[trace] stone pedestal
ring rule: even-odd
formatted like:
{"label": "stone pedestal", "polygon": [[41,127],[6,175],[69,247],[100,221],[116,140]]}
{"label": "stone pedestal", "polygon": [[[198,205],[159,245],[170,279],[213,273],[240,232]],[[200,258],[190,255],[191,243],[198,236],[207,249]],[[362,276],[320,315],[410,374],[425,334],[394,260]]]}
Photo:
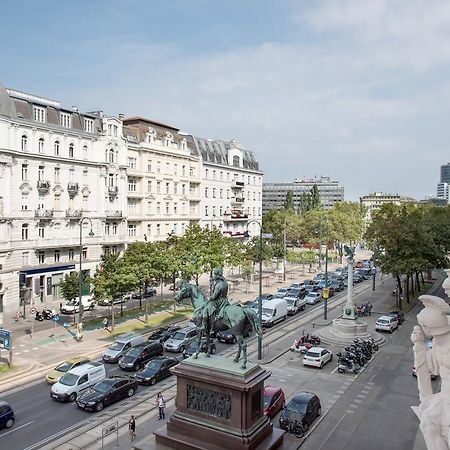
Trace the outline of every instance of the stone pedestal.
{"label": "stone pedestal", "polygon": [[176,410],[166,425],[155,433],[157,443],[184,450],[205,449],[209,450],[228,449],[238,450],[273,449],[282,443],[284,432],[274,428],[263,412],[263,400],[264,382],[271,374],[256,364],[248,363],[247,369],[242,369],[230,359],[214,355],[208,358],[205,354],[200,354],[198,359],[188,358],[172,369],[177,378]]}

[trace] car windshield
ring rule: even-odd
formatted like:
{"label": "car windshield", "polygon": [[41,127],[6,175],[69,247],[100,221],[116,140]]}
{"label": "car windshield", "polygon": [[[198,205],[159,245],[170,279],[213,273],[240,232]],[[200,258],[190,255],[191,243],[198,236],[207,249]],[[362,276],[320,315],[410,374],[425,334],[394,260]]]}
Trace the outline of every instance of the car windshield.
{"label": "car windshield", "polygon": [[110,391],[112,383],[111,380],[104,380],[94,385],[92,389],[100,393],[105,393],[109,391]]}
{"label": "car windshield", "polygon": [[142,350],[141,348],[132,348],[127,352],[127,356],[138,357],[140,354]]}
{"label": "car windshield", "polygon": [[309,298],[315,298],[316,297],[315,293],[311,293],[306,296]]}
{"label": "car windshield", "polygon": [[266,315],[271,315],[273,314],[273,310],[269,308],[262,308],[262,313]]}
{"label": "car windshield", "polygon": [[196,350],[197,348],[197,344],[196,342],[192,342],[189,346],[188,348],[192,350]]}
{"label": "car windshield", "polygon": [[74,386],[77,382],[79,377],[70,373],[66,373],[60,380],[60,383],[64,385],[70,386]]}
{"label": "car windshield", "polygon": [[186,335],[184,334],[186,333],[181,332],[177,332],[172,338],[172,339],[177,340],[184,340]]}
{"label": "car windshield", "polygon": [[286,301],[289,306],[293,306],[295,303],[295,299],[286,299]]}
{"label": "car windshield", "polygon": [[57,366],[54,370],[57,371],[65,373],[69,371],[72,366],[73,365],[67,362],[63,362]]}
{"label": "car windshield", "polygon": [[117,342],[113,342],[109,347],[110,350],[115,351],[121,351],[123,348],[125,344],[123,343]]}
{"label": "car windshield", "polygon": [[379,319],[378,322],[378,323],[383,324],[385,324],[390,323],[388,321],[383,319]]}
{"label": "car windshield", "polygon": [[319,353],[315,351],[308,351],[305,356],[317,358],[320,357],[320,353]]}
{"label": "car windshield", "polygon": [[72,300],[68,302],[67,302],[66,306],[74,306],[78,304],[78,300]]}
{"label": "car windshield", "polygon": [[162,363],[159,361],[151,361],[146,365],[146,369],[152,370],[156,370],[155,371],[159,370]]}
{"label": "car windshield", "polygon": [[271,400],[271,396],[264,395],[264,408],[267,408],[269,405]]}
{"label": "car windshield", "polygon": [[297,295],[300,291],[300,289],[298,288],[294,288],[289,291],[290,295]]}
{"label": "car windshield", "polygon": [[289,411],[297,412],[303,415],[304,414],[306,413],[307,405],[307,403],[293,399],[293,400],[290,401],[286,409]]}

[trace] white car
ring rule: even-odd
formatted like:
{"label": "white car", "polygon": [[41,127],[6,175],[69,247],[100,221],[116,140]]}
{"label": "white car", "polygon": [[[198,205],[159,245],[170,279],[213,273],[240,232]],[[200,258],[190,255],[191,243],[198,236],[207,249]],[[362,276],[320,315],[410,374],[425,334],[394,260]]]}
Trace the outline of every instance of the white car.
{"label": "white car", "polygon": [[392,316],[389,316],[385,315],[387,316],[382,316],[376,321],[375,326],[375,331],[388,331],[391,333],[396,329],[399,327],[398,322],[396,318]]}
{"label": "white car", "polygon": [[311,304],[313,305],[320,301],[321,295],[319,292],[311,292],[307,294],[305,298],[307,304]]}
{"label": "white car", "polygon": [[313,347],[307,351],[304,356],[303,360],[303,364],[316,367],[321,368],[327,363],[332,360],[333,355],[330,351],[324,348],[320,347]]}

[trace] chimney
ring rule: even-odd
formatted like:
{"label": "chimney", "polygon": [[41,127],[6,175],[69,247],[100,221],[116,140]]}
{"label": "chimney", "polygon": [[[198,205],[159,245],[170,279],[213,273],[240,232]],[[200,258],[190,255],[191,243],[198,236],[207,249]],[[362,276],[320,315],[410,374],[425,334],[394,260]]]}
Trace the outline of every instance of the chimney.
{"label": "chimney", "polygon": [[118,118],[123,121],[124,119],[124,114],[123,113],[119,113]]}

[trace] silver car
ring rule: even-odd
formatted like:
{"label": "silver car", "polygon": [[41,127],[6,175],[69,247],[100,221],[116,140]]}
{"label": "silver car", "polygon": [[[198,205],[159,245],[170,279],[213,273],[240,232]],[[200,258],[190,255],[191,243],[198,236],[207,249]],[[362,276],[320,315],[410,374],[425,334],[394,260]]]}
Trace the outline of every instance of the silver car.
{"label": "silver car", "polygon": [[169,339],[164,343],[164,350],[172,352],[183,352],[193,340],[195,340],[197,336],[197,331],[195,327],[190,326],[182,329],[178,331]]}

